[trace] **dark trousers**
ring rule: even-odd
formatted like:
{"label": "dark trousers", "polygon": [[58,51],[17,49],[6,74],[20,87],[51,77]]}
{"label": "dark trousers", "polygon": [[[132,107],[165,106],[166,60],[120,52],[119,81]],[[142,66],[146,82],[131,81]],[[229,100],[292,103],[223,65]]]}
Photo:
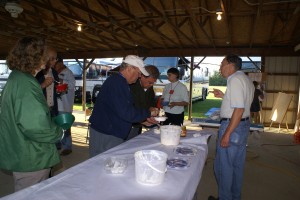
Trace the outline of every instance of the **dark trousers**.
{"label": "dark trousers", "polygon": [[173,125],[177,125],[181,126],[183,124],[184,118],[184,112],[183,112],[179,114],[174,114],[168,113],[166,112],[165,114],[167,118],[166,122],[165,120],[163,124],[165,125],[169,125],[169,124]]}

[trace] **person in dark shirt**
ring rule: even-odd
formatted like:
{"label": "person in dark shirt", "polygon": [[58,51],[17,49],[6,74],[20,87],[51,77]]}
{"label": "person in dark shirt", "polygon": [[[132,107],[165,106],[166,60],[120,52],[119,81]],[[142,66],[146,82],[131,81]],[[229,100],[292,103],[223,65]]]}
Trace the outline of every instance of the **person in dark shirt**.
{"label": "person in dark shirt", "polygon": [[[134,100],[134,104],[136,108],[144,108],[152,110],[159,110],[156,108],[155,93],[153,87],[154,84],[158,78],[160,74],[159,71],[156,66],[152,65],[145,66],[145,68],[149,75],[150,76],[141,75],[141,76],[136,82],[136,83],[130,85],[130,90]],[[142,130],[142,123],[134,123],[132,126],[131,130],[126,140],[128,140],[140,134]]]}
{"label": "person in dark shirt", "polygon": [[148,109],[139,109],[134,106],[134,102],[132,94],[131,94],[129,85],[135,83],[142,74],[149,77],[149,73],[145,70],[143,60],[137,56],[129,55],[123,61],[119,73],[111,75],[103,84],[98,94],[92,114],[89,119],[90,125],[90,135],[89,152],[90,158],[99,154],[124,142],[128,135],[133,123],[143,121],[147,119],[150,123],[158,123],[150,116],[154,116],[158,114],[157,112],[152,112]]}
{"label": "person in dark shirt", "polygon": [[46,98],[48,106],[50,110],[51,116],[54,117],[58,115],[58,108],[57,99],[58,97],[55,88],[59,81],[58,73],[53,69],[54,66],[57,60],[57,53],[55,49],[51,47],[48,47],[48,55],[49,59],[47,63],[46,64],[46,68],[40,71],[36,76],[36,78],[40,84],[43,91],[43,93]]}
{"label": "person in dark shirt", "polygon": [[253,100],[251,105],[250,110],[251,114],[252,122],[256,124],[259,123],[260,123],[260,117],[259,113],[261,109],[260,102],[259,98],[263,99],[264,97],[264,96],[263,92],[259,89],[258,88],[259,85],[257,81],[253,81],[253,82],[255,89]]}

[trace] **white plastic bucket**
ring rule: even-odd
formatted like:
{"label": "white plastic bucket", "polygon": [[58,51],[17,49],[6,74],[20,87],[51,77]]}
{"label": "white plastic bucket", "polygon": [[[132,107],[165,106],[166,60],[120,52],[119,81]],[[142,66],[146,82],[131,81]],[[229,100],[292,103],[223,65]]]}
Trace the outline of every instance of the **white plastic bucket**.
{"label": "white plastic bucket", "polygon": [[135,160],[135,169],[136,181],[141,184],[150,185],[158,185],[162,183],[164,179],[165,173],[167,170],[166,165],[167,157],[168,157],[166,153],[160,151],[154,150],[140,150],[142,151],[138,151],[134,154]]}
{"label": "white plastic bucket", "polygon": [[178,145],[180,140],[181,128],[180,126],[172,125],[165,125],[160,127],[161,137],[161,143],[164,145]]}

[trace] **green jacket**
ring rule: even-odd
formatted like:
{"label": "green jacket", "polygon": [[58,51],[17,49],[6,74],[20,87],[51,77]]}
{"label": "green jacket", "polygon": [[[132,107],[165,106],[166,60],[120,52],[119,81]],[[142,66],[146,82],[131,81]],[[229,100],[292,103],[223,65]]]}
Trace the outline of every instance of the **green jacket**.
{"label": "green jacket", "polygon": [[51,119],[49,109],[45,98],[42,92],[40,85],[37,81],[31,74],[24,73],[13,69],[1,94],[0,101],[0,168],[16,172],[30,172],[39,170],[49,168],[60,162],[60,158],[57,151],[55,144],[62,136],[62,129],[57,126]]}

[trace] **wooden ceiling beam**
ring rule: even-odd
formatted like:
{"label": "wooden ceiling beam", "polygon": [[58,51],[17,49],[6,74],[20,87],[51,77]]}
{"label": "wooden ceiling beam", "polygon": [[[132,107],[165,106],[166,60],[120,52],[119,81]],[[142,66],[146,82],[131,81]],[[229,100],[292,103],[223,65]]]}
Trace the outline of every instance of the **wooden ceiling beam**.
{"label": "wooden ceiling beam", "polygon": [[[241,56],[300,56],[300,52],[294,52],[292,47],[280,47],[264,48],[266,47],[256,48],[254,47],[250,49],[248,47],[232,48],[212,48],[206,47],[208,48],[195,48],[173,49],[152,49],[145,54],[141,54],[138,56],[147,57],[152,57],[175,56],[223,56],[230,53],[234,53]],[[123,57],[132,53],[136,53],[136,49],[126,49],[128,50],[105,51],[100,51],[78,52],[62,52],[62,56],[67,59],[76,58],[100,58],[119,57]]]}
{"label": "wooden ceiling beam", "polygon": [[[185,34],[175,25],[169,20],[167,15],[162,14],[155,6],[153,6],[149,0],[141,0],[143,1],[138,1],[146,5],[153,11],[159,15],[166,23],[167,24],[173,29],[173,31],[178,33],[185,38],[192,44],[193,44],[193,41]],[[196,46],[194,45],[193,45],[194,47]]]}
{"label": "wooden ceiling beam", "polygon": [[[146,22],[145,24],[143,19],[142,21],[139,17],[133,15],[133,14],[119,6],[120,5],[117,5],[111,1],[106,1],[105,3],[117,10],[121,12],[126,15],[130,19],[136,22],[138,27],[139,24],[146,28],[150,31],[153,32],[158,35],[162,38],[174,44],[175,45],[179,45],[176,42],[163,34],[160,32],[156,30],[158,29],[154,26],[149,26]],[[149,18],[144,18],[147,19]]]}
{"label": "wooden ceiling beam", "polygon": [[[293,37],[290,37],[294,40],[295,40],[296,45],[300,43],[300,29],[299,31],[300,23],[300,15],[298,15],[298,19],[297,20],[296,25],[293,30],[291,36]],[[299,6],[300,8],[300,5]]]}
{"label": "wooden ceiling beam", "polygon": [[[198,21],[196,16],[193,13],[188,7],[188,6],[185,1],[180,1],[181,5],[182,6],[183,6],[186,12],[187,13],[188,13],[189,18],[191,22],[193,22],[199,26],[201,30],[209,41],[210,41],[210,43],[214,48],[215,46],[215,45],[213,41],[209,36],[205,30],[202,24]],[[193,43],[197,44],[197,47],[199,47],[198,41],[197,38],[196,34],[194,38],[193,36]],[[191,29],[193,28],[192,26]]]}
{"label": "wooden ceiling beam", "polygon": [[[108,7],[106,7],[104,6],[106,5],[102,5],[102,1],[101,0],[97,0],[98,4],[105,8],[105,9],[107,16],[111,16],[112,15]],[[116,29],[113,25],[110,25],[110,27],[112,30],[112,32],[118,32],[119,30],[123,30],[117,27]],[[115,37],[113,33],[112,37],[119,43],[122,44],[121,40],[118,39],[120,38]],[[127,47],[123,45],[122,46],[123,49]],[[125,32],[124,30],[124,34],[127,34],[126,30]],[[130,38],[129,34],[128,33],[127,37]]]}
{"label": "wooden ceiling beam", "polygon": [[231,5],[230,0],[226,1],[226,7],[224,1],[222,0],[220,0],[220,4],[221,8],[224,13],[222,14],[224,15],[223,20],[225,21],[226,27],[228,32],[227,39],[226,43],[227,45],[232,47],[234,44],[232,44],[233,30],[231,29],[233,29],[231,21],[231,16],[229,15],[229,11],[231,7]]}
{"label": "wooden ceiling beam", "polygon": [[197,38],[198,38],[198,37],[195,30],[194,25],[191,19],[189,19],[188,23],[189,21],[189,23],[192,36],[195,41],[195,44],[196,42],[198,49],[200,46],[200,45]]}
{"label": "wooden ceiling beam", "polygon": [[[162,14],[167,21],[169,21],[168,15],[163,11],[167,9],[166,8],[162,1],[163,0],[159,0],[161,7],[162,5],[163,10],[161,14]],[[178,32],[175,31],[175,34],[177,38],[177,40],[179,43],[179,48],[182,48],[183,46],[182,40],[181,39],[178,33]],[[177,18],[175,18],[175,20],[174,20],[176,25],[174,26],[178,27],[179,30],[178,24],[175,22],[177,22]],[[173,9],[176,9],[174,6]]]}
{"label": "wooden ceiling beam", "polygon": [[[273,35],[269,42],[269,47],[271,47],[276,39],[279,37],[279,39],[282,35],[286,34],[284,32],[286,28],[291,22],[292,21],[291,18],[294,17],[293,14],[293,12],[289,13],[291,12],[287,11],[291,9],[287,8],[283,9],[281,5],[280,8],[280,10],[286,11],[282,13],[276,15],[278,19],[280,19],[281,20],[283,25],[282,26],[280,29],[278,26],[276,28],[277,31],[279,28],[279,31]],[[283,17],[281,16],[281,14],[285,14],[287,16]],[[287,6],[289,5],[288,3]]]}
{"label": "wooden ceiling beam", "polygon": [[[45,29],[47,29],[47,33],[46,37],[51,37],[55,34],[63,35],[63,36],[71,38],[74,38],[73,41],[75,41],[79,38],[75,38],[73,33],[68,32],[65,30],[58,27],[56,28],[57,30],[54,29],[50,30],[52,32],[49,32],[49,26],[46,26],[45,23],[41,24],[42,25],[38,24],[34,25],[40,20],[34,20],[36,19],[41,18],[41,13],[38,14],[35,12],[26,11],[24,14],[34,18],[33,19],[33,20],[28,20],[30,19],[24,20],[28,25],[29,27],[33,25],[38,26],[36,27],[41,26]],[[110,48],[115,45],[107,45],[107,41],[105,42],[100,43],[98,40],[95,40],[91,38],[87,35],[91,34],[90,32],[85,31],[80,33],[81,34],[85,36],[83,37],[87,38],[86,41],[88,41],[90,40],[89,46],[91,45],[95,46],[100,44],[99,48],[102,47]],[[59,23],[57,16],[56,19],[52,19],[45,17],[44,20],[45,21],[49,22],[53,24],[55,23],[57,24],[61,24],[61,26],[66,27],[68,27],[67,23]],[[75,44],[70,44],[67,46],[71,46]],[[63,19],[66,21],[67,21],[67,19]],[[25,29],[26,29],[26,27],[22,27]],[[97,35],[92,34],[92,35],[96,36]],[[64,18],[63,15],[62,18]],[[99,38],[100,40],[102,39],[100,38]]]}
{"label": "wooden ceiling beam", "polygon": [[[35,31],[35,27],[31,26],[34,25],[36,24],[34,23],[39,23],[35,21],[31,21],[27,20],[27,25],[24,25],[18,24],[18,29],[13,28],[15,27],[10,27],[9,25],[5,27],[7,29],[5,30],[14,34],[11,35],[17,34],[19,39],[20,38],[29,35],[34,35],[46,38],[47,39],[51,38],[53,37],[51,33],[46,34],[44,31]],[[30,32],[31,33],[25,31],[23,30],[29,30]],[[73,43],[69,45],[74,45]],[[66,40],[65,43],[68,43]],[[58,34],[62,34],[64,33],[60,33]],[[1,24],[1,20],[0,22]],[[4,23],[3,25],[5,25]],[[21,36],[20,34],[21,32]],[[20,30],[22,31],[19,31]]]}
{"label": "wooden ceiling beam", "polygon": [[261,15],[261,11],[263,8],[262,9],[263,5],[263,0],[260,0],[259,3],[259,4],[257,8],[257,12],[255,16],[256,17],[252,17],[253,22],[252,23],[250,31],[251,29],[251,31],[249,43],[249,48],[252,48],[254,39],[255,38],[255,34],[257,27],[257,25]]}
{"label": "wooden ceiling beam", "polygon": [[[267,44],[268,44],[267,46],[271,47],[272,45],[272,39],[274,34],[275,36],[275,32],[277,29],[277,25],[276,21],[277,19],[275,16],[271,23],[271,28],[270,33],[268,37],[268,41]],[[277,7],[280,6],[278,3]]]}
{"label": "wooden ceiling beam", "polygon": [[[70,19],[86,25],[94,29],[97,29],[110,34],[111,35],[112,33],[106,29],[96,25],[95,23],[88,21],[79,17],[74,16],[70,14],[55,8],[49,8],[49,5],[47,5],[34,1],[36,2],[32,2],[31,0],[22,0],[28,2],[29,4],[33,4],[41,8],[50,10],[50,11],[62,16],[64,16]],[[117,33],[114,34],[114,35],[123,39],[124,41],[122,42],[130,46],[131,44],[132,46],[132,41],[128,41],[128,38],[126,38],[123,36]],[[114,41],[114,39],[113,38],[109,38],[110,40]],[[108,39],[108,37],[100,35],[102,36],[100,37],[105,37]],[[129,42],[127,43],[123,42],[125,41]],[[68,0],[67,2],[69,2]]]}
{"label": "wooden ceiling beam", "polygon": [[[112,17],[110,17],[110,23],[113,25],[118,27],[135,35],[139,37],[144,39],[146,38],[149,43],[151,43],[159,45],[160,44],[156,41],[151,39],[144,35],[138,33],[134,30],[129,28],[129,27],[124,26],[117,21],[117,20]],[[107,17],[95,11],[88,8],[84,7],[76,2],[71,0],[67,0],[69,1],[64,1],[64,3],[69,4],[88,13],[92,15],[100,18],[106,21],[107,21]],[[141,45],[147,46],[146,42]],[[111,34],[114,34],[110,31],[107,31]],[[116,37],[117,36],[116,33],[114,33]],[[128,40],[131,40],[127,38],[125,38]],[[140,41],[142,41],[141,39]],[[124,36],[123,37],[124,39]]]}

